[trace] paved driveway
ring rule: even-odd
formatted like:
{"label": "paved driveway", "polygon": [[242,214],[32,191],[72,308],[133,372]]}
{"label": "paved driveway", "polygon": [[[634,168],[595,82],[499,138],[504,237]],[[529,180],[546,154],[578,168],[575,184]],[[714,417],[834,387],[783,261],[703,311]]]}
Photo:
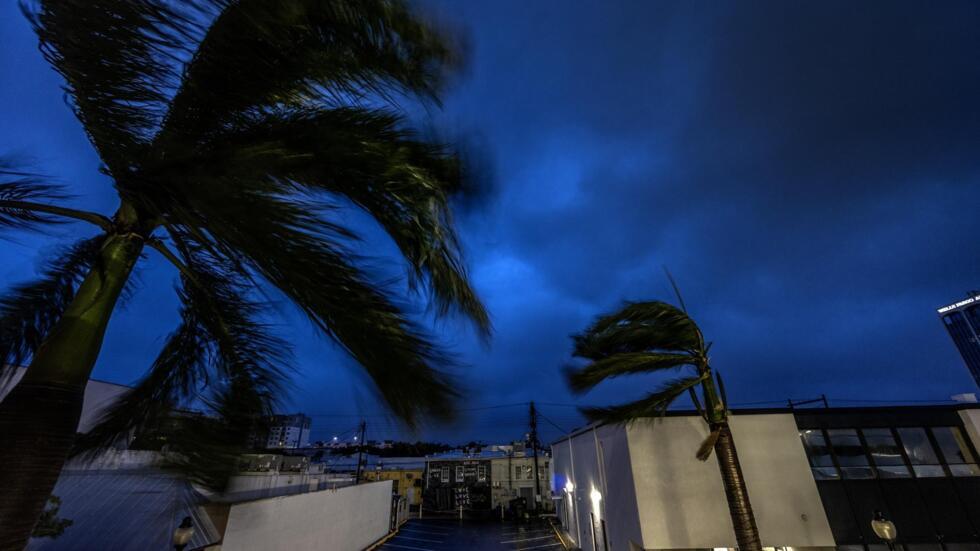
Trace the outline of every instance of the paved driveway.
{"label": "paved driveway", "polygon": [[561,551],[562,547],[550,526],[546,524],[519,525],[507,522],[487,521],[463,521],[443,519],[411,519],[403,525],[396,536],[377,549],[388,551],[445,551],[454,550],[473,551],[524,550]]}

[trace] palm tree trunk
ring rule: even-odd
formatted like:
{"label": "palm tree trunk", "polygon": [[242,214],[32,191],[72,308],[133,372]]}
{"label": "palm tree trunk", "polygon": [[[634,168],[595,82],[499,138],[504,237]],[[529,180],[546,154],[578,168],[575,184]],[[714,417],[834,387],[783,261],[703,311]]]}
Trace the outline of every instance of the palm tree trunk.
{"label": "palm tree trunk", "polygon": [[747,489],[738,458],[733,436],[727,421],[723,421],[712,426],[712,430],[719,430],[719,436],[714,447],[727,498],[729,509],[739,551],[762,551],[761,542],[748,494]]}
{"label": "palm tree trunk", "polygon": [[85,386],[97,359],[112,310],[143,247],[143,238],[134,234],[117,234],[107,238],[92,269],[80,286],[72,302],[36,352],[25,376],[0,404],[0,538],[0,551],[18,551],[24,548],[53,488],[72,445],[80,416]]}

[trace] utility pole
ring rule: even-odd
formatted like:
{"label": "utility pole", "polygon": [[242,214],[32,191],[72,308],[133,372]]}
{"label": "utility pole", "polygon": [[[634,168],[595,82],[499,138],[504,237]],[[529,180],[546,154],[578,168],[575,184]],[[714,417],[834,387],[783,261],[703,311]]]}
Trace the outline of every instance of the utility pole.
{"label": "utility pole", "polygon": [[361,467],[362,454],[364,445],[364,438],[365,434],[366,422],[362,420],[360,427],[360,435],[358,445],[358,451],[355,484],[359,484],[360,480],[361,472],[362,468]]}
{"label": "utility pole", "polygon": [[537,413],[533,401],[530,402],[529,421],[530,435],[529,437],[532,448],[533,461],[534,465],[535,489],[535,497],[534,510],[539,510],[540,491],[540,487],[538,463],[538,449],[539,445],[537,433]]}

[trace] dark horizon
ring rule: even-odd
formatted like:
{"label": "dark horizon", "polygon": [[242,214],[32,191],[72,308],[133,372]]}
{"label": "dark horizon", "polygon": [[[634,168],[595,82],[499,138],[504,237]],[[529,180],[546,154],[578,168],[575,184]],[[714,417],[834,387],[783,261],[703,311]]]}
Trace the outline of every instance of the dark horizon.
{"label": "dark horizon", "polygon": [[[714,344],[712,357],[734,405],[829,396],[833,405],[863,400],[936,402],[977,388],[935,312],[980,285],[980,218],[970,212],[980,194],[980,124],[979,5],[972,3],[861,5],[837,2],[808,5],[771,2],[713,5],[709,14],[695,4],[626,2],[611,5],[540,2],[463,3],[432,0],[423,4],[468,35],[473,60],[436,115],[440,128],[484,148],[492,183],[479,199],[460,206],[457,219],[473,280],[491,312],[496,332],[485,346],[464,323],[448,320],[431,325],[464,366],[454,373],[468,391],[461,424],[399,438],[457,442],[519,439],[527,416],[520,404],[534,399],[551,421],[567,430],[579,420],[573,404],[609,404],[637,398],[651,389],[658,376],[610,381],[585,396],[571,395],[560,374],[571,358],[570,335],[626,300],[674,300],[663,266],[677,278],[691,314]],[[98,172],[99,160],[62,96],[60,79],[42,59],[29,25],[14,3],[0,8],[0,107],[0,151],[20,154],[79,196],[74,204],[109,214],[115,209],[108,179]],[[283,306],[282,333],[295,342],[297,374],[283,409],[313,416],[314,439],[326,439],[356,425],[362,416],[389,439],[398,428],[381,410],[357,367],[336,348],[317,339],[308,322]],[[176,320],[175,271],[152,253],[139,271],[140,292],[115,313],[94,378],[130,385],[144,373]],[[0,288],[29,279],[54,248],[85,228],[68,224],[43,235],[11,233],[0,250]],[[385,252],[390,244],[369,235],[364,253]]]}

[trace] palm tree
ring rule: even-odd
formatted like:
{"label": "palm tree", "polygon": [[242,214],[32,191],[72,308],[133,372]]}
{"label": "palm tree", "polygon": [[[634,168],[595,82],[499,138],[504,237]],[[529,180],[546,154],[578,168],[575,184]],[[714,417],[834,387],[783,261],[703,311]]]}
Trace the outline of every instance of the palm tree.
{"label": "palm tree", "polygon": [[268,294],[285,297],[365,369],[387,407],[408,425],[451,417],[457,395],[445,369],[452,361],[396,303],[396,289],[377,283],[354,252],[358,234],[337,209],[356,208],[373,218],[397,247],[408,268],[410,288],[432,303],[437,314],[460,313],[473,321],[482,335],[489,334],[489,317],[468,282],[450,216],[450,198],[465,187],[459,155],[414,133],[402,104],[436,105],[447,78],[458,65],[458,48],[452,38],[398,0],[43,0],[21,5],[37,34],[44,57],[64,79],[66,97],[98,152],[120,202],[111,216],[64,207],[62,190],[8,162],[0,167],[0,225],[22,229],[66,220],[88,222],[98,231],[70,246],[35,281],[16,286],[0,299],[0,365],[29,365],[26,374],[0,406],[0,549],[21,549],[40,514],[75,438],[84,387],[95,364],[112,311],[144,253],[159,253],[179,270],[180,320],[146,375],[80,444],[101,448],[159,423],[188,407],[205,408],[209,415],[180,415],[167,443],[191,464],[204,463],[214,468],[196,473],[200,481],[218,483],[233,463],[220,461],[241,450],[261,415],[270,411],[289,361],[289,347],[269,329]]}
{"label": "palm tree", "polygon": [[[706,344],[699,328],[685,311],[661,301],[630,303],[617,312],[599,317],[584,333],[574,336],[574,355],[591,362],[582,368],[569,370],[566,376],[573,391],[584,392],[608,378],[631,374],[690,368],[690,372],[667,382],[648,396],[635,402],[604,408],[583,408],[583,412],[591,421],[619,424],[664,414],[669,406],[687,392],[711,431],[696,453],[698,460],[706,461],[714,449],[724,486],[738,547],[742,551],[762,551],[761,543],[728,421],[728,412],[724,390],[720,377],[715,381],[709,362],[708,351],[711,343]],[[703,409],[697,391],[699,387],[704,405]]]}

